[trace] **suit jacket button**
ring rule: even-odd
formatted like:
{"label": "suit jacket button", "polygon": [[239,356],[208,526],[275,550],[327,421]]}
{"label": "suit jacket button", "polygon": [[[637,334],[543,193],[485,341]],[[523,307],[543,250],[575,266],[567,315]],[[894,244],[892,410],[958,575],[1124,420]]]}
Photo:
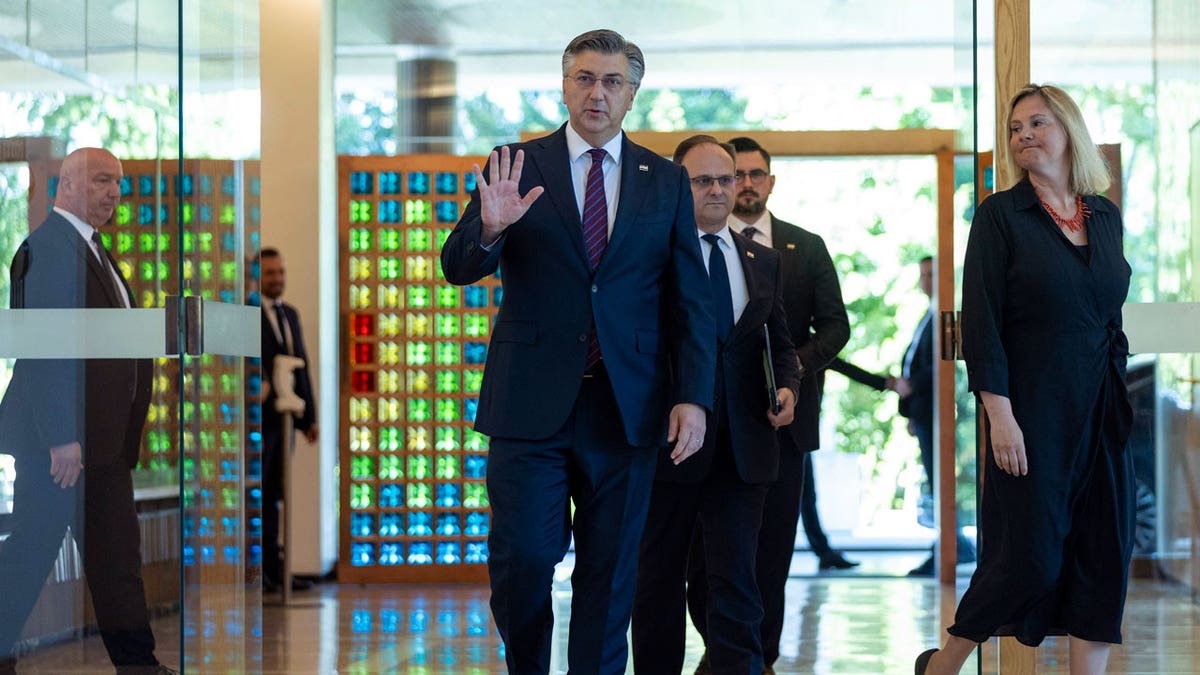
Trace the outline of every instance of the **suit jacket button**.
{"label": "suit jacket button", "polygon": [[578,342],[583,343],[587,341],[588,339],[588,334],[584,333],[581,333],[578,337]]}
{"label": "suit jacket button", "polygon": [[594,283],[591,287],[591,292],[595,293],[598,292],[598,286],[595,284]]}

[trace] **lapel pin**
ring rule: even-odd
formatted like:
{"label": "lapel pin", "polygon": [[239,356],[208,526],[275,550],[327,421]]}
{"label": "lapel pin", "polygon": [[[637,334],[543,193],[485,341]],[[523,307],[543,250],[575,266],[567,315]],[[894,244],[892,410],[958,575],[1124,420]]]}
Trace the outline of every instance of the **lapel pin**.
{"label": "lapel pin", "polygon": [[639,164],[638,167],[639,171],[646,172],[650,171],[649,170],[649,166],[646,164]]}
{"label": "lapel pin", "polygon": [[793,243],[788,243],[786,246],[789,250],[797,248],[795,247],[797,246]]}
{"label": "lapel pin", "polygon": [[753,259],[755,258],[755,255],[753,251],[747,250],[746,253],[747,257]]}

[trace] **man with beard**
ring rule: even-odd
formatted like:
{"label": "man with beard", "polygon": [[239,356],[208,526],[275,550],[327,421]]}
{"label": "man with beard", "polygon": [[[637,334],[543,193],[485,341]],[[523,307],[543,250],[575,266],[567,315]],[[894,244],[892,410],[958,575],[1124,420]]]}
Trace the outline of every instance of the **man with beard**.
{"label": "man with beard", "polygon": [[[737,152],[737,200],[728,222],[731,228],[752,241],[770,246],[780,253],[783,278],[782,291],[790,334],[799,360],[801,379],[794,411],[794,421],[779,434],[780,462],[777,480],[771,484],[766,497],[756,559],[757,579],[764,612],[761,629],[763,655],[767,673],[778,656],[784,609],[784,591],[793,551],[802,493],[813,495],[810,453],[819,447],[819,409],[824,369],[849,339],[849,327],[834,264],[821,237],[775,217],[764,207],[776,180],[770,173],[770,155],[753,138],[741,137],[730,140]],[[695,538],[689,570],[688,606],[694,623],[708,644],[703,618],[707,613],[705,575],[700,537]],[[854,566],[834,550],[818,551],[817,534],[806,529],[816,552],[821,555],[820,569],[839,569]],[[705,661],[697,672],[703,672],[707,665]]]}

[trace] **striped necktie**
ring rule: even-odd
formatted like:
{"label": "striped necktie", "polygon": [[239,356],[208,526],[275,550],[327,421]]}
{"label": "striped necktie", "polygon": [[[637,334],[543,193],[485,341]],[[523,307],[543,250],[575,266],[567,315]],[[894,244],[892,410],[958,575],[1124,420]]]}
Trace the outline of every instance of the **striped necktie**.
{"label": "striped necktie", "polygon": [[[587,178],[582,221],[582,231],[585,248],[591,269],[595,270],[599,263],[606,247],[608,231],[608,210],[605,192],[603,169],[603,162],[607,154],[604,149],[594,148],[588,151],[592,159]],[[590,369],[602,358],[596,330],[593,324],[589,337],[586,368]]]}

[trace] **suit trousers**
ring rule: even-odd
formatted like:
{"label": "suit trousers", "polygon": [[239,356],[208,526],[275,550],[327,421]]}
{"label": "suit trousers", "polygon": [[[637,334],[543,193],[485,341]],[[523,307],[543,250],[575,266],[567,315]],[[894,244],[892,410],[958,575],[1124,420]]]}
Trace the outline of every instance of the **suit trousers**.
{"label": "suit trousers", "polygon": [[[764,502],[762,519],[758,537],[756,564],[756,578],[763,610],[760,632],[763,658],[766,665],[772,665],[779,656],[779,646],[784,617],[785,588],[795,547],[796,532],[799,521],[801,497],[805,480],[805,458],[809,453],[798,451],[789,433],[780,432],[778,436],[780,447],[779,479],[769,485]],[[707,615],[707,593],[703,580],[689,574],[688,601],[689,612],[706,645],[710,644],[710,637],[702,627],[703,621],[698,619]]]}
{"label": "suit trousers", "polygon": [[52,482],[49,452],[31,452],[17,457],[11,534],[0,547],[0,658],[10,654],[56,560],[68,529],[83,554],[84,569],[103,643],[114,666],[152,666],[158,663],[154,655],[155,641],[150,628],[141,573],[140,531],[134,502],[131,471],[125,466],[87,466],[74,487],[65,490]]}
{"label": "suit trousers", "polygon": [[264,577],[281,584],[282,570],[281,548],[279,544],[280,524],[280,515],[279,502],[285,498],[284,492],[282,464],[283,442],[282,431],[278,429],[268,431],[264,421],[262,453],[262,568]]}
{"label": "suit trousers", "polygon": [[830,555],[832,550],[822,526],[817,506],[817,494],[815,490],[815,473],[813,469],[812,452],[805,452],[803,456],[803,481],[800,500],[800,517],[806,538],[813,553],[820,558]]}
{"label": "suit trousers", "polygon": [[632,612],[638,545],[645,521],[656,462],[655,449],[628,445],[610,382],[603,374],[584,380],[572,412],[562,427],[546,440],[491,438],[487,483],[493,523],[488,542],[492,614],[505,645],[508,670],[513,675],[545,674],[549,671],[553,617],[551,590],[555,565],[563,559],[573,534],[575,550],[568,646],[568,667],[572,675],[624,673],[628,658],[627,633]]}
{"label": "suit trousers", "polygon": [[684,658],[687,606],[685,580],[703,576],[706,590],[706,614],[692,620],[707,638],[707,651],[713,674],[760,675],[763,669],[759,630],[763,612],[755,579],[755,554],[767,484],[748,484],[740,480],[729,444],[727,429],[718,430],[716,455],[705,479],[700,483],[655,482],[647,522],[642,538],[632,630],[635,672],[653,675],[681,672]]}

